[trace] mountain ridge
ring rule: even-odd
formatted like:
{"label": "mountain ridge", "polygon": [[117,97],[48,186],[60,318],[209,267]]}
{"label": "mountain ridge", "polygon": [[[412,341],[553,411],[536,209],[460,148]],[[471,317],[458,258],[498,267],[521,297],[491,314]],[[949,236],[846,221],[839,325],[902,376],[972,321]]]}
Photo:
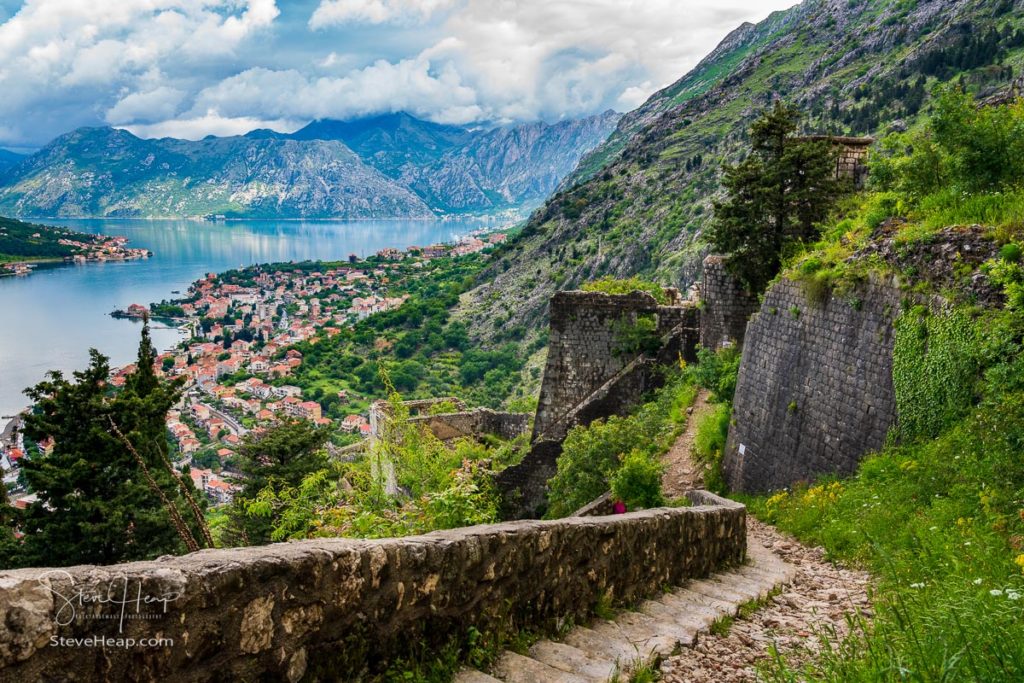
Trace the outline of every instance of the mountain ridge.
{"label": "mountain ridge", "polygon": [[539,203],[571,172],[582,154],[600,143],[617,122],[618,114],[608,113],[554,124],[532,123],[488,130],[478,130],[423,121],[403,112],[349,121],[318,120],[289,135],[261,128],[243,135],[190,141],[172,138],[142,139],[121,128],[85,127],[60,135],[38,152],[5,167],[0,159],[0,211],[28,217],[175,217],[220,214],[232,217],[278,218],[427,218],[443,214],[483,212]]}

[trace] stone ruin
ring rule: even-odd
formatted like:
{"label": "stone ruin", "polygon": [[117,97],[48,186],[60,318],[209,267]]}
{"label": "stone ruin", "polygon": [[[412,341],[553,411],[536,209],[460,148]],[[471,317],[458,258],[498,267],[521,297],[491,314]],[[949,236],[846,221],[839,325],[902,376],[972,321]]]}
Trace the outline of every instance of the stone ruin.
{"label": "stone ruin", "polygon": [[[640,403],[650,391],[663,385],[663,366],[694,360],[700,333],[699,309],[695,301],[683,300],[677,290],[666,290],[671,302],[666,305],[659,304],[652,295],[642,292],[614,295],[599,292],[565,291],[556,293],[551,299],[549,349],[533,431],[531,448],[520,464],[508,468],[497,475],[496,482],[503,495],[506,516],[516,518],[539,516],[546,504],[546,483],[555,473],[562,444],[571,427],[588,424],[596,419],[625,413]],[[649,346],[642,351],[623,347],[623,338],[642,321],[647,322],[653,337]]]}

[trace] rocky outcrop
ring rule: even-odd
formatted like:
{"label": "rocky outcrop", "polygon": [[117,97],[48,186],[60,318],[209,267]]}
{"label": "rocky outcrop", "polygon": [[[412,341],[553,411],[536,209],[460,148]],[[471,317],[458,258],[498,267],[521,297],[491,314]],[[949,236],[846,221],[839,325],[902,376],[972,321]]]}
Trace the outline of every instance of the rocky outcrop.
{"label": "rocky outcrop", "polygon": [[603,596],[628,604],[743,560],[745,553],[745,508],[703,492],[694,493],[694,507],[656,509],[614,516],[509,523],[454,530],[407,538],[369,541],[322,539],[231,550],[208,550],[162,560],[103,567],[16,570],[0,573],[0,681],[150,681],[301,680],[305,676],[322,680],[355,680],[368,671],[381,671],[393,657],[405,656],[464,637],[470,627],[486,632],[553,625],[556,620],[584,618]]}

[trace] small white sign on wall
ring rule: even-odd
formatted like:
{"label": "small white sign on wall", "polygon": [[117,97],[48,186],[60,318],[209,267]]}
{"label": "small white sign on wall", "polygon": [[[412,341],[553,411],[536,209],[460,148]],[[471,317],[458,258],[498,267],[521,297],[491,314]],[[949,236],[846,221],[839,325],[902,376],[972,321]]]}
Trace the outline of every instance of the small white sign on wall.
{"label": "small white sign on wall", "polygon": [[746,449],[745,445],[741,443],[739,446],[738,450],[740,455],[744,455],[746,450]]}

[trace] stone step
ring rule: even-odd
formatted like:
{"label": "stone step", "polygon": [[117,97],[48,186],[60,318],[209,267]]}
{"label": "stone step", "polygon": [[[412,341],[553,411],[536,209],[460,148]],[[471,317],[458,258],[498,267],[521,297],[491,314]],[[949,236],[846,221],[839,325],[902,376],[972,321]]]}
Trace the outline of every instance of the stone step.
{"label": "stone step", "polygon": [[750,600],[750,597],[745,593],[734,590],[718,582],[706,579],[686,583],[686,589],[699,593],[727,602],[736,604],[737,606]]}
{"label": "stone step", "polygon": [[725,616],[735,616],[738,612],[738,604],[684,588],[680,588],[660,597],[659,600],[671,605],[680,603],[701,605],[716,612],[718,617]]}
{"label": "stone step", "polygon": [[488,674],[466,669],[453,678],[456,683],[604,683],[628,676],[639,664],[652,665],[681,646],[693,647],[699,634],[706,633],[718,618],[737,615],[742,604],[765,597],[775,587],[793,580],[797,568],[780,560],[765,549],[755,549],[749,553],[749,563],[697,580],[641,603],[637,610],[620,612],[613,621],[599,620],[587,627],[575,627],[559,642],[543,640],[532,645],[527,656],[508,651],[502,653]]}
{"label": "stone step", "polygon": [[775,584],[774,582],[751,578],[739,574],[732,573],[709,577],[706,581],[716,583],[725,588],[744,596],[744,602],[765,598]]}
{"label": "stone step", "polygon": [[593,679],[560,670],[531,658],[506,650],[497,660],[492,668],[493,676],[507,683],[593,683]]}
{"label": "stone step", "polygon": [[700,606],[696,605],[682,609],[657,601],[650,600],[642,602],[639,608],[640,612],[653,618],[672,622],[699,633],[705,632],[716,619],[710,611],[700,610]]}
{"label": "stone step", "polygon": [[452,683],[501,683],[500,680],[477,670],[463,668],[452,678]]}
{"label": "stone step", "polygon": [[628,633],[617,622],[603,621],[591,625],[591,629],[600,636],[610,639],[623,639],[635,649],[634,659],[646,663],[670,654],[677,647],[678,641],[672,636],[660,634],[654,629],[645,633],[630,629]]}
{"label": "stone step", "polygon": [[529,657],[554,668],[570,673],[574,673],[598,683],[603,683],[615,675],[617,668],[614,660],[606,657],[597,657],[571,645],[545,640],[535,643],[529,650]]}
{"label": "stone step", "polygon": [[669,621],[636,612],[621,612],[614,621],[632,642],[639,642],[654,635],[661,636],[666,636],[674,640],[672,647],[673,651],[679,645],[690,646],[695,643],[698,629],[684,626],[673,621]]}
{"label": "stone step", "polygon": [[641,655],[637,649],[620,630],[615,636],[606,633],[599,633],[587,627],[578,626],[572,629],[564,638],[564,642],[585,652],[593,657],[605,657],[610,658],[619,665],[620,670],[625,670]]}

